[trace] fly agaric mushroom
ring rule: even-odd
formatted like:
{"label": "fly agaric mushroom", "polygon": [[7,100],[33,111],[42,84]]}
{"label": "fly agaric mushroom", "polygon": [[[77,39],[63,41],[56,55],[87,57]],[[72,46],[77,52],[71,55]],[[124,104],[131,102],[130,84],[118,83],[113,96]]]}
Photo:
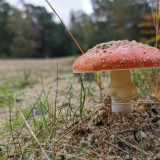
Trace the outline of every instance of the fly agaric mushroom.
{"label": "fly agaric mushroom", "polygon": [[93,48],[89,50],[88,51],[87,53],[81,56],[74,62],[73,67],[73,73],[92,72],[99,71],[110,70],[110,82],[108,86],[107,87],[106,94],[112,98],[112,112],[121,112],[124,114],[131,112],[134,107],[133,103],[133,99],[132,101],[134,95],[138,94],[138,90],[131,80],[130,69],[160,67],[160,51],[157,49],[153,47],[134,41],[122,40],[124,41],[113,41],[105,43],[99,44]]}

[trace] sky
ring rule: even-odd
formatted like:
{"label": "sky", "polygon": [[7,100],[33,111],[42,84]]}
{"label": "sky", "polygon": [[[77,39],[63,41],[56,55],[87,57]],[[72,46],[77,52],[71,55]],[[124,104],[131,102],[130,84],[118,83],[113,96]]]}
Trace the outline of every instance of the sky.
{"label": "sky", "polygon": [[[50,4],[51,3],[53,7],[65,23],[67,25],[69,25],[70,19],[70,13],[72,9],[74,11],[83,10],[85,13],[90,14],[92,13],[92,9],[90,0],[49,0]],[[46,0],[22,0],[26,3],[31,3],[35,5],[44,6],[49,12],[53,12],[52,11],[45,1]],[[20,4],[20,0],[8,0],[9,3],[17,7],[21,7]],[[54,19],[57,21],[58,21],[58,18]]]}

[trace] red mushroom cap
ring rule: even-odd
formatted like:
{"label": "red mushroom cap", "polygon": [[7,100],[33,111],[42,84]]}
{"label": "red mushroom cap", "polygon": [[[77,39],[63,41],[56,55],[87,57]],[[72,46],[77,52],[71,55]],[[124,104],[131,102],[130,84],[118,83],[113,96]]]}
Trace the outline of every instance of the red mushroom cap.
{"label": "red mushroom cap", "polygon": [[125,40],[121,41],[113,41],[106,43],[99,44],[93,48],[89,50],[88,51],[87,53],[81,56],[74,62],[73,67],[73,71],[78,73],[83,72],[91,72],[105,70],[111,70],[128,69],[141,68],[145,68],[160,67],[160,51],[156,48],[136,42],[137,41],[130,41],[132,42]]}

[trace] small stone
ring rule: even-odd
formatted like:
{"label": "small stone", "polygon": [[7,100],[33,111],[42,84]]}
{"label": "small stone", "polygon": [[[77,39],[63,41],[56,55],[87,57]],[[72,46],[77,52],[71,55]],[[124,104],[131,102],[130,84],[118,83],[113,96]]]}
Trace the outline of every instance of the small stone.
{"label": "small stone", "polygon": [[113,142],[114,139],[116,137],[113,135],[110,136]]}
{"label": "small stone", "polygon": [[98,140],[96,139],[95,138],[95,143],[98,144]]}
{"label": "small stone", "polygon": [[120,156],[117,156],[118,160],[122,160]]}
{"label": "small stone", "polygon": [[126,157],[126,160],[128,160],[130,158],[129,155],[126,155],[125,159]]}
{"label": "small stone", "polygon": [[67,150],[62,151],[65,153],[68,153]]}
{"label": "small stone", "polygon": [[152,135],[149,136],[151,137],[149,138],[154,139],[154,136]]}
{"label": "small stone", "polygon": [[81,145],[85,146],[86,145],[86,141],[82,140],[81,143]]}
{"label": "small stone", "polygon": [[140,133],[141,133],[142,138],[147,138],[147,136],[145,132],[141,131]]}
{"label": "small stone", "polygon": [[112,153],[113,151],[112,147],[110,147],[108,151],[110,152],[108,153]]}
{"label": "small stone", "polygon": [[133,160],[137,160],[137,158],[135,157],[133,157]]}
{"label": "small stone", "polygon": [[157,109],[156,108],[152,108],[152,112],[155,114],[158,114],[159,113]]}

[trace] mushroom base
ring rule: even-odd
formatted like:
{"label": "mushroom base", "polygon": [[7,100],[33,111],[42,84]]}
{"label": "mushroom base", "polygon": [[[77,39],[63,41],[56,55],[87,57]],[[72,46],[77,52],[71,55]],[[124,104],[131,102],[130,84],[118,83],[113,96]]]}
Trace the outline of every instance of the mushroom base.
{"label": "mushroom base", "polygon": [[132,99],[137,93],[138,95],[138,90],[136,86],[133,83],[131,79],[130,70],[120,70],[116,71],[111,71],[110,74],[110,82],[106,89],[106,91],[107,95],[112,97],[112,112],[121,112],[126,114],[127,113],[131,112],[131,111],[133,108],[134,107]]}
{"label": "mushroom base", "polygon": [[123,114],[127,114],[131,112],[133,110],[134,106],[134,101],[132,100],[125,100],[127,99],[120,100],[112,99],[112,112],[122,112]]}

